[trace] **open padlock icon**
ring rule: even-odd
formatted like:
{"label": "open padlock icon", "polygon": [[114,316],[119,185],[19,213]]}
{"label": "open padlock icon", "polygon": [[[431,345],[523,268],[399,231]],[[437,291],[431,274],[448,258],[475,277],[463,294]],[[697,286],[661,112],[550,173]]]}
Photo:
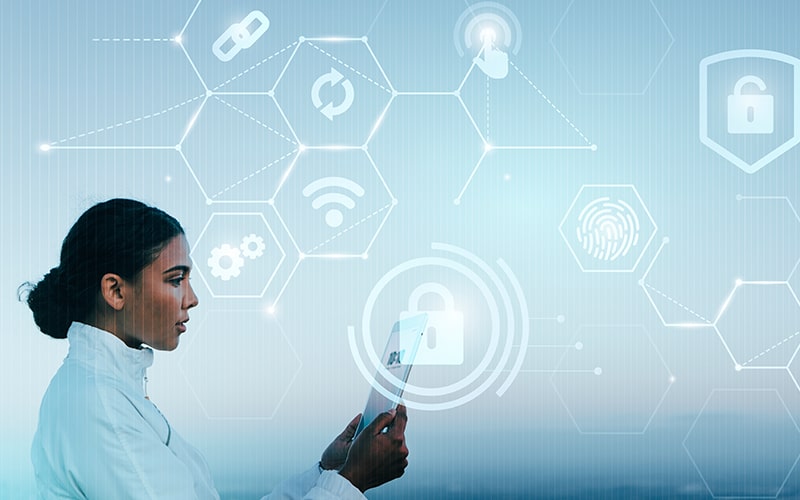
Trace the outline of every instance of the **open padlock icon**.
{"label": "open padlock icon", "polygon": [[747,75],[737,80],[732,94],[728,96],[728,118],[727,122],[729,134],[772,134],[774,129],[774,96],[766,94],[742,94],[742,90],[745,85],[752,84],[756,85],[762,93],[766,90],[766,85],[762,79],[753,75]]}
{"label": "open padlock icon", "polygon": [[[462,365],[464,360],[464,323],[462,313],[455,310],[455,300],[449,289],[440,283],[428,282],[420,285],[410,293],[408,310],[400,314],[400,320],[424,312],[428,313],[428,322],[413,364],[422,365]],[[443,309],[422,311],[419,306],[422,297],[429,294],[433,294],[441,298]],[[400,335],[400,349],[412,349],[417,337],[414,331],[407,336]]]}

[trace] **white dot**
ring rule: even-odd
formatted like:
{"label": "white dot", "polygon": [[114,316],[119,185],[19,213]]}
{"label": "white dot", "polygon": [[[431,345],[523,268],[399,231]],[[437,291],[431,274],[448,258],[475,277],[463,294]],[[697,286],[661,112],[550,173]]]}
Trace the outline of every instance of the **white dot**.
{"label": "white dot", "polygon": [[176,43],[180,44],[182,43],[182,39],[181,35],[176,35],[173,39]]}
{"label": "white dot", "polygon": [[674,376],[670,376],[669,381],[670,383],[674,383],[676,381],[676,377]]}
{"label": "white dot", "polygon": [[582,342],[578,341],[579,342],[576,342],[574,346],[576,350],[582,350],[584,346]]}
{"label": "white dot", "polygon": [[666,236],[662,239],[662,241],[664,244],[668,244],[670,242],[670,238]]}
{"label": "white dot", "polygon": [[645,283],[643,279],[641,279],[638,281],[638,285],[642,287],[646,286],[645,285]]}
{"label": "white dot", "polygon": [[493,146],[491,144],[487,143],[485,143],[484,146],[485,151],[489,152],[490,151],[491,151]]}
{"label": "white dot", "polygon": [[743,280],[741,279],[736,279],[735,282],[735,284],[737,287],[742,286],[743,282]]}
{"label": "white dot", "polygon": [[326,213],[325,218],[326,223],[329,227],[334,228],[339,227],[343,222],[343,215],[340,211],[335,209],[331,209]]}
{"label": "white dot", "polygon": [[50,150],[51,148],[52,147],[48,144],[41,144],[39,148],[41,151],[46,152]]}
{"label": "white dot", "polygon": [[737,194],[735,198],[737,201],[741,201],[743,198],[744,197],[740,194]]}
{"label": "white dot", "polygon": [[591,150],[593,151],[597,151],[597,147],[598,148],[596,144],[592,144],[591,146]]}
{"label": "white dot", "polygon": [[565,321],[565,316],[563,315],[559,315],[556,317],[556,321],[561,324],[563,324]]}
{"label": "white dot", "polygon": [[743,369],[742,365],[738,364],[736,364],[735,369],[737,371],[741,371]]}
{"label": "white dot", "polygon": [[169,175],[165,177],[165,182],[170,183],[172,179]]}
{"label": "white dot", "polygon": [[361,256],[362,261],[363,260],[367,260],[368,259],[368,255],[367,253],[363,253]]}
{"label": "white dot", "polygon": [[504,179],[505,181],[509,181],[511,179],[511,175],[507,173],[507,174],[504,175]]}
{"label": "white dot", "polygon": [[599,375],[603,374],[601,373],[603,372],[601,367],[596,367],[594,370],[594,374],[599,376]]}
{"label": "white dot", "polygon": [[266,309],[267,314],[272,315],[276,314],[275,313],[275,309],[274,305],[270,305],[272,306],[268,306]]}
{"label": "white dot", "polygon": [[456,200],[455,198],[453,202],[454,204],[455,205],[459,205],[461,204],[461,200],[460,198],[456,198]]}
{"label": "white dot", "polygon": [[304,260],[306,258],[306,254],[305,254],[301,252],[298,256],[299,261],[300,260]]}

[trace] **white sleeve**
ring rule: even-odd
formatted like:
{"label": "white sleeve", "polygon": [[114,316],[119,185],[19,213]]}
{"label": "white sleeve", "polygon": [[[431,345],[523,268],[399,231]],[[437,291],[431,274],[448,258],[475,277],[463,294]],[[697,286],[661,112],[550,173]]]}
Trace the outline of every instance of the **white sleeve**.
{"label": "white sleeve", "polygon": [[305,472],[284,481],[269,495],[262,498],[262,500],[334,500],[338,499],[349,500],[364,500],[366,497],[346,479],[333,470],[320,473],[317,465]]}

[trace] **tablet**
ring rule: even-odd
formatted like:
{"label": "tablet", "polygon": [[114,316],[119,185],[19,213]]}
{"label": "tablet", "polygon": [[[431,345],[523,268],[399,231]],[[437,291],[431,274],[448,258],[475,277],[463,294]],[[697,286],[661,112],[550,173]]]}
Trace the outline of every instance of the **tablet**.
{"label": "tablet", "polygon": [[[386,371],[398,380],[387,380],[380,369],[375,376],[374,383],[379,385],[384,389],[384,393],[373,386],[368,398],[366,405],[356,431],[356,436],[380,414],[396,407],[403,393],[428,320],[428,314],[423,313],[396,321],[390,334],[382,357],[381,362]],[[395,397],[389,398],[385,393],[390,394]]]}

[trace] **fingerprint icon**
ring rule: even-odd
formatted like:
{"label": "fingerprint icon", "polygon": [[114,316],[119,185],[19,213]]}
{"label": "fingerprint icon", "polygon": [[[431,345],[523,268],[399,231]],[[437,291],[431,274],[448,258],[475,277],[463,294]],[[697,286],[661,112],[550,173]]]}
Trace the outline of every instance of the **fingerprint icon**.
{"label": "fingerprint icon", "polygon": [[578,217],[577,238],[587,253],[597,260],[610,261],[626,256],[632,247],[638,244],[640,228],[639,219],[628,203],[621,200],[611,201],[610,197],[602,197],[594,200],[585,206]]}

